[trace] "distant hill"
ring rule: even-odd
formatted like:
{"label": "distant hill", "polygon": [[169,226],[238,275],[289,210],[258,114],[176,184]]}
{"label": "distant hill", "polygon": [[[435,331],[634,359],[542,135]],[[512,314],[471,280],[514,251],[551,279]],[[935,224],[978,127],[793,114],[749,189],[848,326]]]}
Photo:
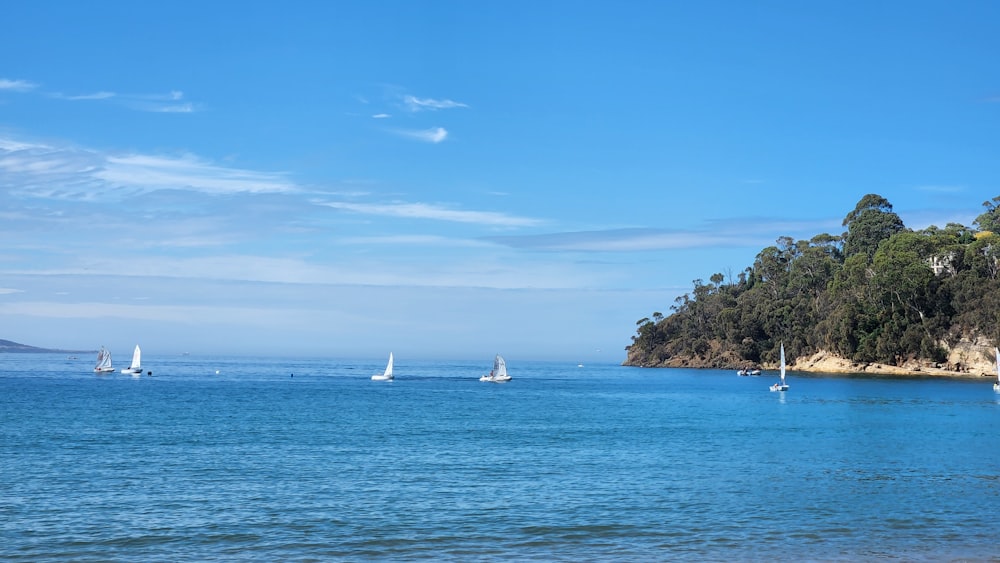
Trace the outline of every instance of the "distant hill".
{"label": "distant hill", "polygon": [[75,350],[53,349],[36,347],[18,343],[12,341],[0,339],[0,353],[69,353],[78,354],[89,353],[95,353],[97,350]]}

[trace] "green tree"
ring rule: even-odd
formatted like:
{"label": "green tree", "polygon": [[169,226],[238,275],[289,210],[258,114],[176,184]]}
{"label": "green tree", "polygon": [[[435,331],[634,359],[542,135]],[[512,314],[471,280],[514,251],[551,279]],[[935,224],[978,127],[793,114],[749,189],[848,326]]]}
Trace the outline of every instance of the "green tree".
{"label": "green tree", "polygon": [[982,204],[987,210],[976,218],[974,222],[981,230],[988,231],[1000,234],[1000,195]]}
{"label": "green tree", "polygon": [[845,217],[842,224],[848,229],[844,236],[844,255],[849,256],[862,253],[866,254],[869,258],[873,256],[881,242],[896,233],[905,229],[905,225],[898,215],[892,211],[892,205],[884,198],[876,194],[867,194],[859,201],[854,210]]}

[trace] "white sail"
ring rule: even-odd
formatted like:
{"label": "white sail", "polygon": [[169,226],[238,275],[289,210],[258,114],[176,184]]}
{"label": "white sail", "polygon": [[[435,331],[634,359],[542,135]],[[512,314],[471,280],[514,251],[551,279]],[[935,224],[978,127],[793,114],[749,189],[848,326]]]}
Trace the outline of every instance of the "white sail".
{"label": "white sail", "polygon": [[780,347],[780,381],[783,386],[785,383],[786,366],[785,357],[785,353],[784,348],[782,343]]}
{"label": "white sail", "polygon": [[390,353],[387,365],[383,373],[381,374],[376,374],[371,377],[372,380],[382,381],[386,381],[393,380],[393,355],[390,351]]}
{"label": "white sail", "polygon": [[771,391],[787,391],[789,387],[785,381],[786,368],[785,355],[783,343],[780,344],[780,379],[779,383],[773,384],[770,388]]}
{"label": "white sail", "polygon": [[93,371],[100,373],[105,373],[113,371],[111,354],[103,345],[98,353],[97,362]]}
{"label": "white sail", "polygon": [[995,391],[1000,392],[1000,350],[995,346],[995,356],[997,371],[997,381],[993,386]]}
{"label": "white sail", "polygon": [[490,373],[481,377],[479,381],[490,382],[503,382],[510,381],[511,379],[507,372],[505,361],[501,355],[497,354],[495,357],[493,368]]}
{"label": "white sail", "polygon": [[505,362],[505,360],[498,354],[495,359],[495,367],[494,378],[498,380],[503,379],[509,379]]}
{"label": "white sail", "polygon": [[136,375],[141,374],[141,351],[139,345],[136,345],[133,354],[130,366],[121,370],[121,373],[126,373]]}

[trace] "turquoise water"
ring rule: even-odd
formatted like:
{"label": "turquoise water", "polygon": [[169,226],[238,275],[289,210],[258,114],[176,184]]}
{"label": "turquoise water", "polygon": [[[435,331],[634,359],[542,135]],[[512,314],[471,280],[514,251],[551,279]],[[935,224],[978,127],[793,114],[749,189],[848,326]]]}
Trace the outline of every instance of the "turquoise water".
{"label": "turquoise water", "polygon": [[738,377],[732,372],[530,362],[506,358],[513,382],[497,385],[476,380],[491,367],[492,357],[479,362],[412,362],[396,357],[394,382],[371,382],[368,377],[384,368],[385,359],[365,361],[143,356],[154,377],[94,376],[90,359],[68,360],[64,356],[0,354],[0,559],[11,561],[74,560],[297,560],[587,560],[1000,560],[996,531],[1000,503],[1000,399],[988,380],[864,379],[790,375],[787,394],[767,391],[775,376]]}

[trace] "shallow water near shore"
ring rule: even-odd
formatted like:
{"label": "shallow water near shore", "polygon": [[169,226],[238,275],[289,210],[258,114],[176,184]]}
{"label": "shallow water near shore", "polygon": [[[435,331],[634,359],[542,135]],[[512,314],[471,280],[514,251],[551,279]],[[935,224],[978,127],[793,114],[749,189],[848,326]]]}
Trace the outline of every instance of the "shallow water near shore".
{"label": "shallow water near shore", "polygon": [[847,560],[889,558],[901,560],[1000,559],[994,526],[1000,498],[1000,399],[990,381],[839,377],[791,373],[786,394],[767,391],[775,376],[738,377],[731,371],[626,368],[622,366],[506,360],[514,380],[503,385],[478,382],[493,358],[477,362],[411,362],[396,355],[394,382],[371,382],[386,360],[321,360],[179,356],[143,358],[153,376],[93,375],[90,362],[52,355],[1,354],[0,369],[0,559],[15,561],[66,560],[557,560]]}

